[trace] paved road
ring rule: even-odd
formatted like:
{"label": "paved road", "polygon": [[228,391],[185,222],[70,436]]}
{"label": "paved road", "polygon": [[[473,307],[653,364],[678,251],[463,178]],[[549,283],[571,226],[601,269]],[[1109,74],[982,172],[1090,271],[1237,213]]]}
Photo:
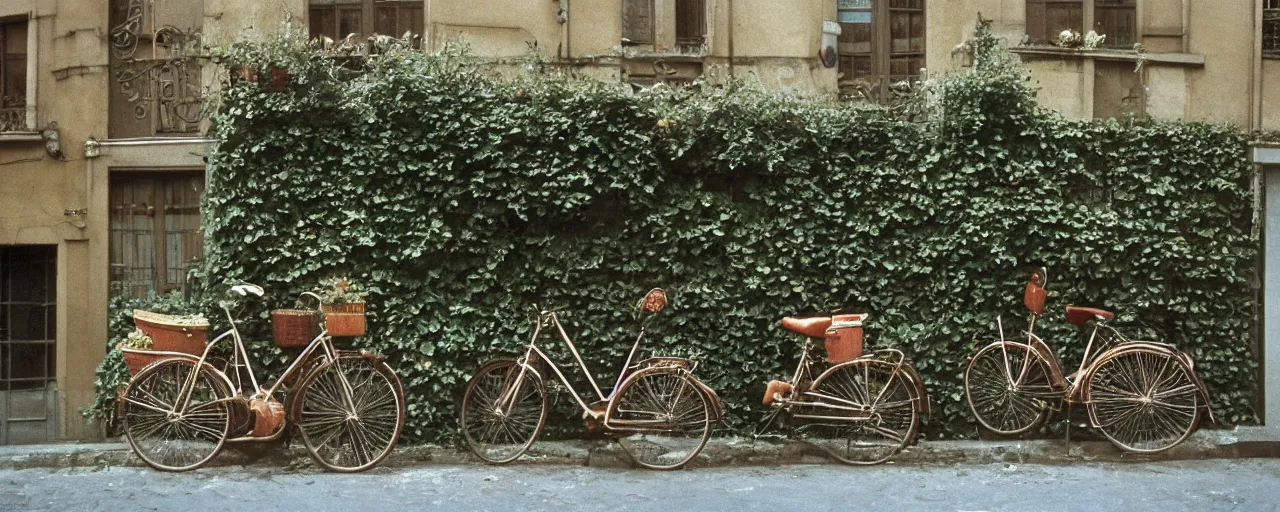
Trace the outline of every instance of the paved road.
{"label": "paved road", "polygon": [[135,468],[0,471],[0,510],[115,510],[252,510],[346,511],[361,510],[544,510],[677,511],[878,510],[888,512],[929,511],[1082,511],[1280,510],[1280,459],[1253,459],[1061,466],[1006,465],[845,467],[830,465],[712,468],[667,473],[565,466],[520,465],[503,467],[473,465],[382,468],[360,475],[338,475],[260,466],[209,468],[186,474],[166,474]]}

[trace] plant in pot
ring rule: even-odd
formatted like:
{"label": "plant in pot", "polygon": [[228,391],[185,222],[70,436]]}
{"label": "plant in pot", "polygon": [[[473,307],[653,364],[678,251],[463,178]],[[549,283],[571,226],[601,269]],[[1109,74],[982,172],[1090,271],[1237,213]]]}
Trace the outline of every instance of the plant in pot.
{"label": "plant in pot", "polygon": [[161,355],[153,351],[153,339],[140,329],[136,329],[116,346],[121,351],[131,376],[136,376],[143,368],[161,358]]}
{"label": "plant in pot", "polygon": [[365,311],[365,298],[368,294],[357,284],[344,277],[338,277],[324,281],[325,287],[318,292],[323,302],[322,308],[325,316],[326,328],[330,336],[343,337],[363,336],[366,330]]}

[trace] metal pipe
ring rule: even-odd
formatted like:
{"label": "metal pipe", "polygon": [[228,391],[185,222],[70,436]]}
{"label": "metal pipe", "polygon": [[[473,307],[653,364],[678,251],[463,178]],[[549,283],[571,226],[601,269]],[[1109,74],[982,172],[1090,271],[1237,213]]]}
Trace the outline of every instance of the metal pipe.
{"label": "metal pipe", "polygon": [[730,78],[735,77],[734,60],[734,0],[727,0],[728,36],[728,66]]}

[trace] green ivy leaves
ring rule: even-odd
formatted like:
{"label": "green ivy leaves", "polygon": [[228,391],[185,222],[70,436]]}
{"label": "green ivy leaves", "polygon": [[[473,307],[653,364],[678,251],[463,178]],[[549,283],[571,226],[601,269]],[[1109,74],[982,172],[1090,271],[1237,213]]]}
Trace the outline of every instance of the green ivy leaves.
{"label": "green ivy leaves", "polygon": [[[206,259],[198,278],[209,285],[240,278],[265,286],[276,307],[328,275],[345,274],[369,285],[370,334],[354,343],[388,355],[408,386],[410,439],[443,440],[455,438],[454,404],[470,374],[484,361],[517,353],[530,333],[522,307],[551,297],[569,308],[563,318],[599,381],[610,384],[637,331],[629,308],[651,286],[667,287],[673,303],[653,324],[647,349],[654,353],[698,352],[700,374],[727,401],[727,428],[745,433],[765,412],[756,404],[763,382],[790,374],[800,342],[777,326],[783,316],[869,311],[868,345],[902,348],[924,376],[935,407],[927,436],[972,436],[977,429],[961,399],[961,371],[977,341],[994,339],[997,314],[1012,335],[1023,325],[1020,289],[1031,266],[1050,267],[1049,315],[1036,327],[1070,366],[1084,345],[1060,314],[1067,303],[1114,308],[1134,335],[1171,342],[1194,355],[1220,418],[1231,423],[1253,421],[1256,240],[1245,134],[1229,127],[1190,123],[1074,122],[1039,108],[1016,65],[982,65],[934,84],[927,123],[907,122],[888,111],[802,99],[737,83],[724,87],[660,88],[636,92],[622,86],[535,75],[498,80],[480,71],[465,54],[389,53],[365,60],[359,73],[290,45],[278,45],[285,56],[242,53],[239,57],[286,64],[305,79],[286,92],[268,92],[251,83],[231,83],[220,100],[205,208]],[[244,323],[250,339],[265,339],[269,330],[264,313]],[[577,432],[571,404],[557,426]],[[543,345],[569,359],[550,337]]]}

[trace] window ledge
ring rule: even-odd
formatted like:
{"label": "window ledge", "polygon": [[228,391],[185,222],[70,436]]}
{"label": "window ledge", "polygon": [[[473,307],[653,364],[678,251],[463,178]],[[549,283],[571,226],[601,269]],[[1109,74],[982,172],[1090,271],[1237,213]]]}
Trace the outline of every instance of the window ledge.
{"label": "window ledge", "polygon": [[31,131],[8,131],[6,132],[0,132],[0,143],[13,142],[38,142],[44,140],[39,132]]}
{"label": "window ledge", "polygon": [[1133,50],[1101,49],[1087,50],[1037,45],[1035,46],[1020,46],[1009,48],[1012,53],[1023,55],[1087,58],[1102,60],[1137,62],[1142,59],[1149,63],[1202,67],[1205,62],[1205,56],[1197,54],[1175,53],[1155,53],[1151,52],[1139,53]]}

